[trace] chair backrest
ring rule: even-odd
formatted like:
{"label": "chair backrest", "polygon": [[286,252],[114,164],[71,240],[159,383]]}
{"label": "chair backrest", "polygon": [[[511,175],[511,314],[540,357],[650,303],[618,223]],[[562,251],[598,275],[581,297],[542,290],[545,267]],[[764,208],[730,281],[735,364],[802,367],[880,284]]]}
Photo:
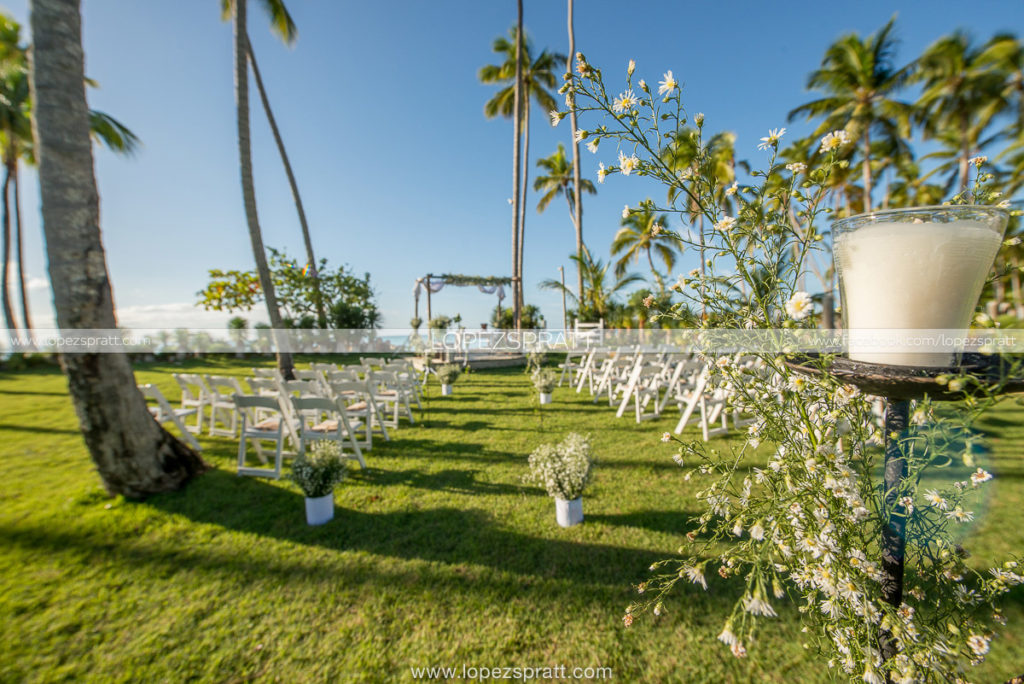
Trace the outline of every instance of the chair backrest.
{"label": "chair backrest", "polygon": [[159,420],[168,414],[173,414],[173,410],[167,400],[161,392],[155,385],[149,384],[138,385],[139,390],[145,398],[154,400],[159,411],[157,416]]}
{"label": "chair backrest", "polygon": [[259,378],[281,379],[280,371],[276,368],[253,368],[252,371],[253,376]]}
{"label": "chair backrest", "polygon": [[368,396],[373,397],[371,383],[364,381],[331,382],[331,390],[338,401],[347,404],[364,400]]}
{"label": "chair backrest", "polygon": [[221,397],[228,397],[235,394],[244,394],[240,384],[238,378],[230,376],[221,376],[207,375],[205,378],[212,394]]}
{"label": "chair backrest", "polygon": [[206,384],[201,375],[197,374],[181,373],[174,373],[172,376],[181,388],[182,394],[182,398],[186,400],[197,401],[210,393],[209,389]]}
{"label": "chair backrest", "polygon": [[320,371],[312,370],[295,370],[295,379],[300,380],[309,380],[318,382],[324,377]]}
{"label": "chair backrest", "polygon": [[331,363],[311,363],[311,370],[318,371],[322,373],[327,373],[338,370],[337,364]]}
{"label": "chair backrest", "polygon": [[254,394],[263,396],[276,395],[278,392],[278,385],[273,379],[267,378],[249,378],[245,380]]}
{"label": "chair backrest", "polygon": [[239,409],[247,409],[254,408],[269,409],[281,413],[281,407],[277,397],[236,394],[233,398],[236,405]]}
{"label": "chair backrest", "polygon": [[313,411],[332,413],[339,413],[339,405],[333,400],[321,397],[292,397],[291,402],[297,413],[303,413]]}
{"label": "chair backrest", "polygon": [[329,372],[327,375],[327,380],[330,385],[336,382],[360,382],[361,380],[359,373],[355,370],[350,368],[346,368]]}
{"label": "chair backrest", "polygon": [[279,385],[284,393],[300,397],[323,397],[325,393],[323,386],[318,381],[297,379],[282,381]]}

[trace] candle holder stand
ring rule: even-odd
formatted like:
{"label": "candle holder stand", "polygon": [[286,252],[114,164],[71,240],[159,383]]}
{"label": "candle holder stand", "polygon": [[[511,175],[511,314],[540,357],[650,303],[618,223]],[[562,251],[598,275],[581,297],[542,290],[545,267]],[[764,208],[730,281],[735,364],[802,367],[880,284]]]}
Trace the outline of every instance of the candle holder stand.
{"label": "candle holder stand", "polygon": [[[999,393],[1024,392],[1024,378],[1006,378],[1007,363],[996,355],[964,354],[958,367],[930,368],[874,364],[854,361],[844,357],[835,357],[827,367],[815,363],[817,356],[811,354],[787,361],[786,365],[796,372],[812,376],[828,375],[859,388],[865,393],[882,397],[885,401],[884,422],[884,486],[883,513],[888,522],[882,529],[881,547],[883,580],[882,595],[885,602],[897,609],[902,603],[906,538],[906,512],[897,500],[897,494],[907,474],[907,465],[899,444],[899,438],[908,428],[910,401],[928,396],[933,400],[948,401],[961,400],[978,388],[974,384],[952,392],[946,384],[937,382],[938,376],[967,374],[986,385],[1003,381]],[[878,635],[883,659],[887,660],[897,655],[896,643],[891,634],[884,630]]]}

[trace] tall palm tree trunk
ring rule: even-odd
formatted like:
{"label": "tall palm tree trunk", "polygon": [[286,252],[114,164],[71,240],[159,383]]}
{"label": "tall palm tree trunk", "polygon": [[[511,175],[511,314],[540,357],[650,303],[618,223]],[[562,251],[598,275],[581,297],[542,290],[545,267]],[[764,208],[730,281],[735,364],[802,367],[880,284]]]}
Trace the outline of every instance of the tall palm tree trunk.
{"label": "tall palm tree trunk", "polygon": [[966,191],[968,186],[969,167],[969,163],[971,148],[968,138],[968,116],[962,116],[960,124],[961,142],[961,150],[958,165],[958,183],[960,192]]}
{"label": "tall palm tree trunk", "polygon": [[291,380],[294,376],[294,368],[290,352],[284,350],[281,337],[282,323],[273,283],[268,266],[258,218],[253,179],[250,132],[249,109],[246,20],[247,0],[235,0],[234,44],[237,128],[241,179],[244,205],[250,238],[260,282],[264,295],[273,336],[276,342],[278,367],[284,377]]}
{"label": "tall palm tree trunk", "polygon": [[[17,267],[17,275],[19,283],[19,292],[21,301],[22,323],[25,330],[30,332],[32,328],[26,283],[24,264],[23,234],[20,205],[20,171],[16,159],[14,167],[12,188],[15,222],[15,244]],[[32,345],[30,337],[28,344]]]}
{"label": "tall palm tree trunk", "polygon": [[[31,0],[30,9],[33,48],[31,54],[31,83],[43,229],[58,326],[65,331],[78,328],[115,329],[116,320],[99,223],[99,196],[94,175],[88,111],[84,88],[84,67],[79,0]],[[137,498],[156,492],[178,489],[206,467],[198,455],[163,429],[149,413],[125,353],[61,353],[60,358],[85,443],[108,493]]]}
{"label": "tall palm tree trunk", "polygon": [[[574,225],[576,236],[577,260],[577,273],[578,301],[582,302],[584,283],[582,261],[583,255],[582,218],[581,189],[581,178],[579,154],[579,144],[576,140],[577,128],[577,115],[574,106],[570,110],[571,129],[573,144],[573,188],[574,200],[572,208],[574,215]],[[573,0],[568,0],[568,19],[569,49],[566,66],[566,73],[572,73],[572,61],[575,55]],[[575,104],[574,94],[572,97],[573,105]]]}
{"label": "tall palm tree trunk", "polygon": [[250,42],[247,35],[246,40],[248,51],[248,56],[261,101],[281,158],[295,203],[302,232],[308,263],[314,275],[312,283],[314,303],[317,311],[318,324],[321,329],[327,328],[327,320],[317,267],[309,229],[303,205],[297,184],[283,141],[270,106],[269,99],[264,86]]}
{"label": "tall palm tree trunk", "polygon": [[512,272],[513,286],[513,324],[516,329],[520,329],[521,319],[521,311],[518,290],[521,278],[518,271],[519,237],[519,217],[522,210],[520,195],[520,180],[521,162],[520,158],[522,109],[522,67],[523,47],[522,43],[523,29],[523,0],[517,0],[516,66],[515,72],[513,121],[514,125],[513,182]]}
{"label": "tall palm tree trunk", "polygon": [[530,130],[530,90],[529,85],[525,85],[523,102],[525,106],[523,112],[524,123],[523,132],[522,193],[519,232],[517,267],[520,278],[518,290],[518,299],[520,312],[524,311],[524,278],[525,218],[527,213],[525,209],[527,205],[527,195],[529,187],[529,152]]}
{"label": "tall palm tree trunk", "polygon": [[664,294],[665,288],[662,277],[655,267],[654,264],[650,248],[645,250],[649,266],[656,281],[659,289],[659,294]]}
{"label": "tall palm tree trunk", "polygon": [[2,305],[5,327],[10,330],[16,330],[16,325],[11,304],[9,283],[10,277],[11,245],[11,230],[9,196],[10,192],[10,162],[5,165],[4,177],[2,187],[2,237],[3,246],[2,251],[2,281],[0,283],[0,299],[2,299]]}
{"label": "tall palm tree trunk", "polygon": [[872,206],[871,199],[872,189],[870,159],[871,161],[870,148],[870,132],[866,128],[863,138],[863,155],[862,172],[864,187],[864,212],[870,211]]}

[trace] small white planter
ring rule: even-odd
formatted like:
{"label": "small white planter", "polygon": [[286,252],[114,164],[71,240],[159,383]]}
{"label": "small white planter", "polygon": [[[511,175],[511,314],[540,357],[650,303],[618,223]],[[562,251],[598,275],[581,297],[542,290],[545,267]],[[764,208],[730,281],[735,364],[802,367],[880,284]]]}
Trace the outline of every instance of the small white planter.
{"label": "small white planter", "polygon": [[307,523],[312,526],[317,525],[321,525],[333,519],[334,515],[334,497],[332,493],[325,496],[317,497],[305,497],[305,503]]}
{"label": "small white planter", "polygon": [[583,522],[582,497],[569,501],[555,498],[556,512],[556,518],[559,525],[563,527],[570,527]]}
{"label": "small white planter", "polygon": [[541,405],[548,404],[552,403],[552,397],[551,393],[545,393],[541,392],[543,393],[539,393],[539,402]]}
{"label": "small white planter", "polygon": [[453,395],[453,386],[450,384],[441,384],[441,394],[444,396]]}

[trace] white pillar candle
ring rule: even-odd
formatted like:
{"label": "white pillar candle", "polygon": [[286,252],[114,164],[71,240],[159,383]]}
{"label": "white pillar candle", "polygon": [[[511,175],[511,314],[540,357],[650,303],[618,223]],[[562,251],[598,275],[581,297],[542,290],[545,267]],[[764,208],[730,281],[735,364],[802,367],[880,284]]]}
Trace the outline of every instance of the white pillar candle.
{"label": "white pillar candle", "polygon": [[[878,340],[886,338],[881,329],[964,329],[968,327],[988,273],[1001,243],[1002,234],[981,221],[965,219],[947,222],[879,222],[838,234],[835,240],[834,254],[842,285],[844,323],[851,334],[849,359],[873,363],[930,367],[953,365],[955,349],[951,345],[926,353],[908,342],[878,347]],[[880,332],[878,339],[870,340],[872,329]]]}

